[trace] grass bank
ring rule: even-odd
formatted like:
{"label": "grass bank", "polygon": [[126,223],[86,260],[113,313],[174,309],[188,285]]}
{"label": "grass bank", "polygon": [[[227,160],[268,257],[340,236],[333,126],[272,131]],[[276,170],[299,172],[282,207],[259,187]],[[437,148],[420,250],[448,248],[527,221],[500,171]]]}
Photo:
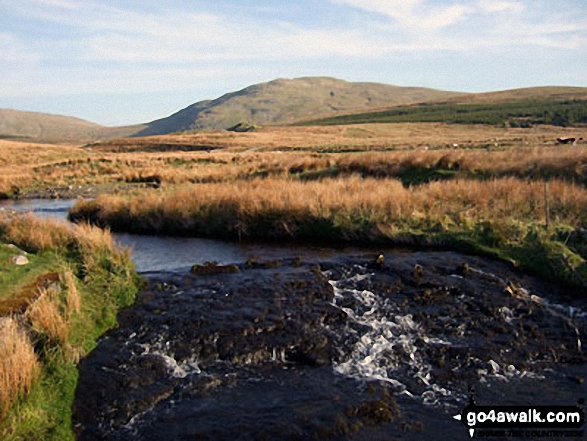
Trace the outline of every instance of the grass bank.
{"label": "grass bank", "polygon": [[[0,221],[0,280],[3,284],[0,299],[0,438],[4,440],[65,440],[74,439],[71,420],[71,411],[77,379],[76,363],[94,347],[99,336],[116,324],[117,310],[133,301],[139,282],[128,252],[115,247],[109,232],[87,225],[78,225],[73,228],[62,222],[23,217]],[[13,265],[12,257],[24,255],[30,263],[21,266]]]}
{"label": "grass bank", "polygon": [[558,180],[549,181],[547,199],[544,182],[529,181],[511,177],[487,180],[458,179],[449,181],[438,181],[406,188],[399,180],[350,177],[304,181],[284,178],[255,179],[238,183],[200,184],[186,189],[162,193],[145,192],[132,196],[103,196],[94,201],[78,202],[69,213],[73,221],[87,221],[117,230],[149,234],[192,235],[230,239],[297,240],[365,244],[370,243],[419,247],[443,247],[494,255],[553,280],[584,288],[587,275],[585,260],[587,256],[582,230],[587,223],[587,191],[581,186]]}

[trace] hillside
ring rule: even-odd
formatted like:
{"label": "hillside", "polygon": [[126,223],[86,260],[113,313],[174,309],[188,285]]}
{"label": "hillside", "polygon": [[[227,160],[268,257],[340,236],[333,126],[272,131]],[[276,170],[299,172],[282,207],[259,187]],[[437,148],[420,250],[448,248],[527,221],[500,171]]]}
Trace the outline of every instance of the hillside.
{"label": "hillside", "polygon": [[443,101],[450,103],[467,104],[493,104],[508,103],[524,101],[552,101],[557,102],[569,100],[587,100],[587,87],[548,86],[541,87],[533,87],[481,93],[462,94]]}
{"label": "hillside", "polygon": [[138,133],[137,136],[155,135],[194,129],[224,129],[242,122],[261,125],[285,124],[304,119],[317,118],[352,112],[372,110],[427,101],[446,99],[460,95],[456,92],[448,92],[416,87],[403,87],[374,83],[354,83],[327,77],[308,77],[295,79],[280,79],[251,86],[239,91],[227,94],[215,100],[198,102],[168,117],[151,122],[148,127]]}
{"label": "hillside", "polygon": [[37,142],[72,142],[87,141],[129,136],[140,130],[145,126],[106,127],[80,119],[67,116],[7,109],[0,109],[0,139],[6,139],[23,140]]}
{"label": "hillside", "polygon": [[374,83],[354,83],[327,77],[308,77],[295,79],[281,79],[250,86],[242,90],[226,94],[214,100],[200,101],[170,116],[144,124],[121,127],[106,127],[73,117],[15,110],[0,109],[0,138],[36,142],[88,142],[127,137],[159,135],[199,129],[225,129],[240,123],[261,125],[316,124],[320,125],[380,122],[447,122],[501,124],[505,122],[514,124],[541,123],[564,125],[587,122],[587,88],[567,87],[539,87],[478,94],[468,94],[415,87],[403,87]]}
{"label": "hillside", "polygon": [[549,124],[561,126],[581,125],[587,123],[587,88],[567,87],[536,87],[478,94],[469,94],[438,101],[393,107],[382,111],[354,113],[304,121],[300,125],[322,125],[411,122],[438,122],[472,124],[496,124],[525,127],[537,124]]}

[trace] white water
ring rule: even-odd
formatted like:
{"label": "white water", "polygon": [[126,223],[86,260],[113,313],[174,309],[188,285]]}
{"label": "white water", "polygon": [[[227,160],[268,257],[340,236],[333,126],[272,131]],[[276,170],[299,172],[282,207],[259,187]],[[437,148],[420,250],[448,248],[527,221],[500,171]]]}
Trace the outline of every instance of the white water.
{"label": "white water", "polygon": [[[404,315],[389,303],[370,291],[353,289],[352,286],[359,282],[369,279],[374,275],[366,272],[366,268],[357,265],[353,268],[357,273],[353,275],[349,274],[337,281],[329,280],[334,289],[334,306],[345,297],[350,295],[356,299],[360,307],[355,310],[348,308],[340,308],[354,321],[370,329],[360,337],[348,360],[334,365],[334,370],[339,374],[355,378],[385,381],[396,387],[400,393],[413,397],[419,395],[424,404],[438,404],[442,398],[452,396],[452,391],[431,382],[431,366],[424,360],[417,344],[418,341],[436,345],[451,345],[446,341],[426,335],[421,326],[413,320],[412,315]],[[394,375],[399,368],[408,366],[410,375],[420,381],[425,390],[419,394],[411,390]],[[330,279],[331,274],[327,271],[324,275]]]}
{"label": "white water", "polygon": [[[422,325],[393,302],[367,289],[373,276],[366,267],[356,265],[334,281],[331,271],[324,272],[334,290],[333,304],[345,312],[352,321],[366,327],[367,331],[360,335],[348,358],[334,365],[334,370],[341,375],[359,379],[385,381],[397,388],[398,392],[421,400],[424,404],[445,406],[465,402],[468,396],[451,388],[450,381],[446,384],[434,383],[432,367],[427,361],[423,350],[426,345],[467,345],[466,333],[470,323],[459,324],[457,335],[449,338],[436,335],[428,335]],[[493,359],[486,362],[476,358],[469,358],[465,364],[476,369],[478,380],[482,383],[492,380],[515,381],[524,378],[544,378],[537,373],[527,370],[521,370],[510,364],[500,364]],[[550,303],[544,299],[531,294],[522,288],[518,288],[517,298],[545,309],[549,314],[563,319],[576,331],[578,349],[582,350],[579,332],[574,319],[585,319],[586,313],[575,308]],[[514,326],[515,322],[524,318],[518,316],[515,308],[511,309],[504,305],[498,311],[505,323]],[[502,281],[496,275],[484,274],[494,280]],[[352,308],[341,306],[349,304],[348,299],[354,299]],[[357,332],[349,328],[348,332]],[[459,299],[464,300],[464,295]]]}

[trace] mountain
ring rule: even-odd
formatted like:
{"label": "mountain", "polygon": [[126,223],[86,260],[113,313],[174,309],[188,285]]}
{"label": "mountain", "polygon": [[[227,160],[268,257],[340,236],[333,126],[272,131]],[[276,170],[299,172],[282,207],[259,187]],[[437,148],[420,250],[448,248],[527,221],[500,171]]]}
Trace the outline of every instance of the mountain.
{"label": "mountain", "polygon": [[42,142],[74,142],[98,140],[129,136],[143,129],[145,126],[106,127],[84,120],[67,116],[7,109],[0,109],[0,139],[17,139]]}
{"label": "mountain", "polygon": [[400,105],[451,98],[462,94],[455,92],[448,92],[425,88],[413,87],[402,87],[376,83],[355,83],[327,77],[308,77],[295,79],[280,79],[251,86],[239,91],[227,94],[217,99],[198,102],[168,117],[148,123],[146,128],[134,136],[141,136],[167,134],[172,132],[196,129],[225,129],[241,123],[262,125],[285,124],[304,119],[312,119],[352,112],[375,110]]}
{"label": "mountain", "polygon": [[[569,113],[574,120],[582,118],[584,104],[587,99],[587,88],[571,87],[538,87],[477,94],[441,91],[427,88],[396,86],[376,83],[360,82],[355,83],[327,77],[308,77],[295,79],[280,79],[250,86],[242,90],[226,94],[216,99],[197,102],[170,116],[144,124],[120,127],[107,127],[76,118],[65,116],[6,109],[0,109],[0,138],[17,139],[41,142],[84,142],[134,136],[162,135],[181,131],[199,129],[225,129],[239,125],[274,125],[307,122],[325,124],[346,124],[355,122],[448,121],[456,113],[462,115],[461,122],[483,122],[494,123],[501,120],[505,114],[518,113],[532,115],[537,112],[550,112],[551,116],[561,111]],[[579,100],[571,110],[550,105]],[[491,108],[468,107],[467,106],[495,106]],[[466,106],[457,111],[454,106]],[[516,103],[514,108],[506,103]],[[353,115],[361,115],[357,120]]]}

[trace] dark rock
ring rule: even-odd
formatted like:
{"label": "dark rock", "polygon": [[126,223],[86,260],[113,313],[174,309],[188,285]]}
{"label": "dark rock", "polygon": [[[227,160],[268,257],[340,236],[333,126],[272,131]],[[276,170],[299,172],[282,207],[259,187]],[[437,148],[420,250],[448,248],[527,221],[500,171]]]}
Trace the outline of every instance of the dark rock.
{"label": "dark rock", "polygon": [[220,265],[215,262],[207,262],[203,265],[196,264],[191,267],[191,273],[197,275],[201,275],[224,274],[235,273],[239,272],[239,267],[233,264],[227,265]]}
{"label": "dark rock", "polygon": [[238,132],[253,132],[257,130],[257,126],[241,122],[237,124],[226,129],[227,131]]}

